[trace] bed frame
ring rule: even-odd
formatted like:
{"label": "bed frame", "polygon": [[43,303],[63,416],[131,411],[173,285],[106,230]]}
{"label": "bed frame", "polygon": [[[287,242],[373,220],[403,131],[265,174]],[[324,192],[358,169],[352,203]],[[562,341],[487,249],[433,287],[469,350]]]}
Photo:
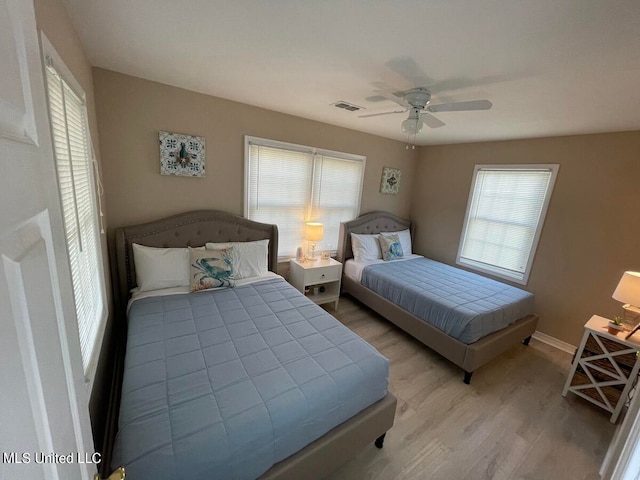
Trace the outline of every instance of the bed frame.
{"label": "bed frame", "polygon": [[[473,373],[476,369],[498,356],[521,341],[527,346],[537,326],[538,316],[533,314],[518,320],[508,327],[485,337],[471,344],[466,344],[461,342],[374,292],[353,279],[343,275],[342,290],[354,297],[417,339],[455,364],[464,369],[464,383],[469,384]],[[341,223],[337,256],[337,260],[344,264],[346,260],[353,258],[350,233],[369,234],[410,229],[413,239],[415,230],[410,221],[386,212],[377,211],[365,214],[351,221]]]}
{"label": "bed frame", "polygon": [[[223,211],[209,210],[188,212],[145,224],[117,228],[111,233],[110,258],[116,316],[116,348],[114,369],[103,450],[103,461],[101,465],[101,474],[104,479],[110,472],[111,455],[117,429],[126,341],[126,307],[130,290],[136,286],[136,279],[132,243],[156,247],[174,247],[201,246],[208,242],[252,241],[270,239],[268,263],[269,270],[277,272],[278,226],[256,222]],[[389,392],[385,397],[329,432],[292,456],[276,464],[259,478],[266,480],[276,480],[307,478],[321,478],[354,456],[365,446],[375,441],[377,447],[382,449],[385,433],[393,424],[397,400]]]}

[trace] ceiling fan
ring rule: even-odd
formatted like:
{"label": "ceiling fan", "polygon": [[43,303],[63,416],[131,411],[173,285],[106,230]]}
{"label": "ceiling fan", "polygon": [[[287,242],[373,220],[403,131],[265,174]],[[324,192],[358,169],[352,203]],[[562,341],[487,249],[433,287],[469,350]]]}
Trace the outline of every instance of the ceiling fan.
{"label": "ceiling fan", "polygon": [[378,95],[394,102],[399,105],[403,109],[391,111],[364,115],[359,116],[362,118],[393,114],[410,112],[408,118],[403,121],[401,125],[402,131],[410,135],[415,135],[423,130],[424,123],[431,128],[439,128],[446,124],[430,114],[432,113],[458,111],[488,110],[492,107],[492,103],[488,100],[480,100],[446,103],[430,105],[431,93],[427,87],[416,87],[402,92],[394,93],[387,89],[381,84],[376,84],[380,89],[373,91]]}

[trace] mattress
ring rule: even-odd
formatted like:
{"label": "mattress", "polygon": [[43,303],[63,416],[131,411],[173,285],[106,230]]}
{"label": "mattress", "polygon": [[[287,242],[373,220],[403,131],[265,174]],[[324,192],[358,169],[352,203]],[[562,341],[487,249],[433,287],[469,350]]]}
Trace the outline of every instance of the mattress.
{"label": "mattress", "polygon": [[425,258],[419,258],[398,262],[387,262],[366,266],[362,271],[361,283],[383,297],[463,343],[470,344],[485,336],[497,331],[534,312],[534,299],[531,293],[482,276]]}
{"label": "mattress", "polygon": [[191,294],[148,297],[135,301],[129,310],[129,324],[118,433],[111,465],[125,465],[128,479],[253,479],[387,394],[389,362],[372,347],[279,277],[235,288]]}

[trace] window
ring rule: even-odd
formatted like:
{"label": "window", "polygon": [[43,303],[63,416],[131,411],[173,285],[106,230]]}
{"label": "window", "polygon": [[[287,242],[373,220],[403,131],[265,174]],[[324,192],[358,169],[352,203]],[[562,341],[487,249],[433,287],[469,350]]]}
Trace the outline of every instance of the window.
{"label": "window", "polygon": [[355,218],[359,213],[360,202],[365,163],[365,157],[335,152],[252,137],[245,137],[245,216],[251,220],[277,224],[279,231],[279,258],[294,257],[297,247],[304,245],[304,223],[310,221],[323,223],[324,229],[322,245],[327,249],[335,250],[337,246],[340,222]]}
{"label": "window", "polygon": [[519,283],[526,285],[559,165],[511,165],[495,166],[477,165],[475,170],[457,259],[457,263]]}
{"label": "window", "polygon": [[69,258],[84,373],[88,380],[93,377],[105,321],[107,316],[103,275],[98,213],[95,201],[94,182],[94,163],[92,159],[84,94],[48,42],[43,41],[46,57],[46,78],[50,121],[67,248]]}

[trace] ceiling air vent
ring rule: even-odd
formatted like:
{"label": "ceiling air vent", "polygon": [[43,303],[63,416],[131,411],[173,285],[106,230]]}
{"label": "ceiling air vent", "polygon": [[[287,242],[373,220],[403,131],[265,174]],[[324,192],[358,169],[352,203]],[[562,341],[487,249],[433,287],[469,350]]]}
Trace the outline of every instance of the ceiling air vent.
{"label": "ceiling air vent", "polygon": [[347,110],[352,112],[357,111],[364,109],[364,107],[357,106],[344,101],[338,101],[333,104],[335,107]]}

